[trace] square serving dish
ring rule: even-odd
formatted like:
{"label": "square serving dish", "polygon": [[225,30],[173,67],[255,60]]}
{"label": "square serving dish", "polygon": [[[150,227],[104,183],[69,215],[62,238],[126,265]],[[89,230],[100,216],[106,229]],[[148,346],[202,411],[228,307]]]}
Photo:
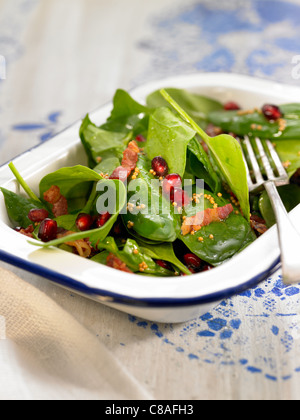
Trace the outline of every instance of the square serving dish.
{"label": "square serving dish", "polygon": [[[0,259],[13,265],[39,275],[63,287],[109,306],[138,317],[157,322],[182,322],[193,319],[207,312],[224,299],[257,285],[280,268],[280,255],[276,226],[271,229],[243,252],[221,266],[211,271],[188,277],[168,278],[146,277],[124,273],[68,253],[58,249],[38,249],[28,243],[28,239],[11,229],[2,193],[0,199]],[[245,108],[258,107],[266,103],[284,103],[299,102],[300,88],[278,84],[268,81],[238,75],[216,73],[218,74],[197,74],[169,79],[151,83],[138,88],[131,92],[133,98],[142,103],[148,94],[162,87],[174,87],[186,89],[224,101],[235,100]],[[45,175],[62,167],[88,163],[79,138],[80,121],[47,142],[15,158],[14,163],[32,189],[38,191],[39,182]],[[5,165],[0,168],[0,186],[18,193],[19,187],[8,167]],[[112,107],[111,102],[90,115],[95,124],[102,124],[110,114]],[[290,215],[295,227],[300,230],[300,205]]]}

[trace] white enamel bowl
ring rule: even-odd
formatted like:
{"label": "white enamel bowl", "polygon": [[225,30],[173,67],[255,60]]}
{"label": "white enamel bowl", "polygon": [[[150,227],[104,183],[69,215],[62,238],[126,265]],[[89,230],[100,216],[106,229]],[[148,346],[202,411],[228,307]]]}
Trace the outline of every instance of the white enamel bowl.
{"label": "white enamel bowl", "polygon": [[[168,278],[144,277],[120,272],[57,249],[39,249],[29,244],[27,238],[13,231],[10,226],[2,194],[0,200],[0,259],[13,265],[42,276],[47,279],[68,289],[127,313],[156,322],[182,322],[193,319],[207,312],[224,299],[255,286],[279,269],[280,256],[276,227],[271,229],[239,255],[223,265],[208,272],[188,277]],[[223,101],[236,100],[245,108],[258,107],[267,102],[279,104],[290,102],[299,102],[300,94],[299,88],[232,74],[196,74],[151,83],[140,87],[130,93],[138,102],[144,102],[147,95],[158,88],[169,87],[184,88]],[[14,159],[14,163],[34,191],[38,191],[38,184],[43,176],[62,167],[78,164],[86,164],[85,155],[78,134],[81,122],[78,122],[52,139]],[[0,186],[16,192],[20,190],[8,168],[5,164],[0,170]],[[103,123],[110,113],[113,104],[107,104],[91,114],[91,118],[97,125]],[[300,205],[290,214],[295,225],[300,231]]]}

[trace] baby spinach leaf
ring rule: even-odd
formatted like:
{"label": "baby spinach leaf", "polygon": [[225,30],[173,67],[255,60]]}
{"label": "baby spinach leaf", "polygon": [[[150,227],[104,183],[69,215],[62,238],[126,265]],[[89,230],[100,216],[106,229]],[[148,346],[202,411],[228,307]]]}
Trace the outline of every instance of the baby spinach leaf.
{"label": "baby spinach leaf", "polygon": [[210,113],[208,117],[209,121],[216,126],[221,128],[225,132],[232,132],[240,136],[249,135],[271,140],[276,139],[284,140],[289,139],[295,139],[300,137],[300,121],[299,104],[287,104],[280,107],[284,114],[283,118],[285,122],[286,127],[282,132],[280,129],[280,121],[268,121],[266,117],[258,110],[253,110],[248,113],[247,112],[243,113],[235,111],[215,111]]}
{"label": "baby spinach leaf", "polygon": [[[227,220],[223,222],[215,222],[208,226],[203,228],[193,236],[190,235],[180,238],[190,250],[201,259],[213,265],[217,265],[234,256],[242,248],[251,231],[250,227],[246,220],[240,215],[231,214]],[[203,238],[203,242],[198,241],[200,237]],[[210,235],[213,235],[213,239],[210,239]]]}
{"label": "baby spinach leaf", "polygon": [[126,264],[136,272],[141,272],[140,267],[141,264],[145,263],[145,268],[143,272],[147,274],[152,274],[164,276],[172,276],[173,273],[161,267],[155,263],[151,256],[149,256],[149,253],[139,247],[139,246],[134,240],[128,239],[124,248],[121,253],[118,254],[122,256],[120,257],[125,259]]}
{"label": "baby spinach leaf", "polygon": [[195,136],[196,132],[180,118],[179,118],[168,108],[159,108],[150,116],[148,138],[146,146],[146,152],[151,160],[158,156],[162,156],[168,163],[170,173],[178,173],[182,178],[185,172],[186,164],[187,147],[190,142]]}
{"label": "baby spinach leaf", "polygon": [[76,223],[77,218],[79,213],[75,213],[77,214],[71,214],[60,216],[56,218],[55,219],[59,228],[62,228],[68,231],[75,231],[77,230]]}
{"label": "baby spinach leaf", "polygon": [[214,170],[207,154],[204,150],[202,146],[195,137],[188,145],[188,149],[190,153],[190,167],[194,175],[199,179],[203,179],[208,186],[212,189],[212,191],[216,192],[220,191],[221,183],[218,176]]}
{"label": "baby spinach leaf", "polygon": [[92,168],[96,166],[99,162],[99,157],[103,160],[110,157],[116,157],[120,159],[122,158],[122,154],[126,147],[132,136],[127,133],[108,131],[98,127],[92,123],[88,115],[87,115],[83,121],[80,130],[80,137],[88,157],[89,161],[89,166]]}
{"label": "baby spinach leaf", "polygon": [[[219,102],[202,95],[195,94],[185,90],[172,88],[165,89],[184,110],[200,125],[207,120],[208,114],[214,111],[218,111],[223,109],[223,105]],[[164,107],[168,106],[172,109],[170,105],[161,95],[160,91],[157,91],[148,96],[147,101],[148,106],[153,108]]]}
{"label": "baby spinach leaf", "polygon": [[249,186],[248,186],[246,168],[241,148],[236,139],[228,135],[222,135],[212,138],[207,135],[193,120],[173,99],[168,93],[163,90],[161,92],[163,96],[174,108],[192,127],[199,135],[202,139],[207,144],[213,158],[225,180],[238,199],[245,218],[249,221],[250,217]]}
{"label": "baby spinach leaf", "polygon": [[36,202],[32,200],[27,199],[8,190],[4,188],[0,188],[4,196],[7,212],[10,220],[15,227],[21,227],[25,229],[33,224],[28,217],[30,210],[37,209],[45,208],[40,202]]}
{"label": "baby spinach leaf", "polygon": [[274,142],[276,146],[276,150],[280,157],[282,162],[290,163],[286,170],[291,178],[300,166],[300,138],[297,140],[285,140],[283,141],[279,140]]}
{"label": "baby spinach leaf", "polygon": [[43,194],[47,191],[54,185],[59,187],[62,195],[68,199],[75,198],[86,197],[90,190],[92,183],[103,179],[101,175],[95,171],[84,166],[78,165],[79,166],[69,167],[63,168],[46,176],[41,180],[40,185],[40,194],[43,198]]}
{"label": "baby spinach leaf", "polygon": [[148,114],[150,110],[145,106],[140,104],[132,98],[129,93],[121,89],[116,91],[113,101],[113,109],[109,118],[108,121],[112,120],[116,120],[123,117],[128,117],[134,115],[144,114]]}
{"label": "baby spinach leaf", "polygon": [[[140,171],[138,179],[130,182],[128,186],[128,191],[129,203],[134,209],[142,204],[146,208],[137,212],[129,212],[122,216],[125,224],[133,223],[132,230],[142,237],[152,241],[163,242],[172,242],[176,240],[180,227],[180,220],[179,216],[174,214],[169,201],[162,196],[160,191],[159,182],[153,183],[155,179],[149,172],[151,167],[151,163],[144,155],[140,155],[137,166]],[[135,193],[139,190],[138,194]]]}
{"label": "baby spinach leaf", "polygon": [[38,198],[28,185],[24,179],[18,171],[13,163],[11,162],[8,166],[14,175],[21,186],[27,194],[30,199],[36,202],[40,202],[39,198]]}
{"label": "baby spinach leaf", "polygon": [[121,160],[116,157],[112,157],[105,159],[93,169],[100,174],[102,173],[105,174],[111,175],[116,168],[120,166],[121,162]]}
{"label": "baby spinach leaf", "polygon": [[113,102],[113,109],[109,118],[100,128],[104,130],[128,134],[131,133],[133,138],[140,134],[147,136],[146,135],[148,129],[149,117],[151,110],[147,107],[138,103],[131,97],[129,93],[120,89],[116,91]]}
{"label": "baby spinach leaf", "polygon": [[162,260],[170,263],[179,269],[183,273],[187,275],[191,275],[190,271],[176,256],[174,251],[173,244],[169,243],[165,243],[161,244],[153,245],[142,243],[140,247],[142,251],[147,254],[152,258],[156,260]]}
{"label": "baby spinach leaf", "polygon": [[108,256],[110,255],[110,252],[108,251],[103,251],[91,258],[91,260],[97,263],[99,263],[103,265],[106,265]]}
{"label": "baby spinach leaf", "polygon": [[[143,252],[142,247],[141,249],[135,240],[128,239],[123,249],[119,250],[115,242],[114,238],[108,237],[106,240],[99,244],[99,248],[110,252],[117,256],[120,260],[126,264],[126,266],[136,273],[141,273],[150,274],[158,276],[172,276],[175,274],[161,267],[157,264],[155,262],[147,252]],[[103,262],[103,256],[100,255],[93,258],[93,261],[99,262],[99,260]]]}
{"label": "baby spinach leaf", "polygon": [[[218,222],[213,222],[207,226],[203,226],[200,230],[193,235],[189,234],[184,236],[181,234],[179,237],[192,252],[204,261],[214,266],[218,265],[237,254],[243,248],[255,240],[250,225],[241,214],[236,214],[234,211],[226,220]],[[204,190],[204,193],[209,194],[220,207],[230,203],[226,200]],[[189,217],[198,213],[199,208],[190,206],[185,209]],[[209,199],[204,198],[204,209],[214,207]]]}
{"label": "baby spinach leaf", "polygon": [[[285,207],[288,212],[292,211],[300,202],[300,188],[296,185],[288,185],[277,188]],[[266,191],[264,191],[261,196],[259,200],[259,208],[262,215],[266,223],[269,228],[276,224],[276,220],[274,212],[270,200]]]}

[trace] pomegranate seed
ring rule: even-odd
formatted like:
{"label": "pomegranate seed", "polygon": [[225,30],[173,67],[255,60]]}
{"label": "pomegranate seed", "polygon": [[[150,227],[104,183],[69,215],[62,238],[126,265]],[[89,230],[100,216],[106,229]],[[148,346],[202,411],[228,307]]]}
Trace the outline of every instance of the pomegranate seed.
{"label": "pomegranate seed", "polygon": [[224,110],[229,111],[237,111],[241,109],[241,108],[236,102],[231,101],[227,102],[224,106]]}
{"label": "pomegranate seed", "polygon": [[182,179],[179,174],[170,174],[169,176],[168,174],[163,182],[163,190],[164,194],[170,197],[171,201],[174,201],[174,193],[175,189],[182,189]]}
{"label": "pomegranate seed", "polygon": [[49,214],[49,213],[47,210],[43,209],[34,209],[29,211],[28,217],[31,221],[35,223],[39,223],[48,218]]}
{"label": "pomegranate seed", "polygon": [[116,236],[120,236],[122,233],[122,228],[121,223],[116,223],[113,228],[113,231]]}
{"label": "pomegranate seed", "polygon": [[209,271],[213,269],[213,267],[209,265],[207,265],[203,267],[201,271],[204,272]]}
{"label": "pomegranate seed", "polygon": [[160,177],[165,177],[168,173],[169,169],[166,161],[160,156],[158,156],[152,160],[152,168],[155,173]]}
{"label": "pomegranate seed", "polygon": [[172,271],[172,270],[169,264],[165,261],[161,260],[157,260],[156,263],[157,264],[161,267],[167,270]]}
{"label": "pomegranate seed", "polygon": [[275,105],[273,105],[267,104],[263,106],[262,111],[265,117],[270,121],[275,121],[283,117],[283,114],[279,107]]}
{"label": "pomegranate seed", "polygon": [[196,270],[201,268],[202,263],[201,259],[194,254],[189,253],[191,254],[185,254],[184,259],[185,263],[189,269],[191,269]]}
{"label": "pomegranate seed", "polygon": [[55,239],[56,239],[58,229],[57,222],[51,219],[45,219],[40,225],[38,236],[43,242],[49,242]]}
{"label": "pomegranate seed", "polygon": [[79,230],[82,231],[86,231],[90,229],[93,223],[93,217],[88,214],[82,213],[77,217],[76,224]]}
{"label": "pomegranate seed", "polygon": [[146,142],[146,138],[142,135],[138,135],[136,138],[137,143],[138,142],[145,143]]}
{"label": "pomegranate seed", "polygon": [[180,207],[184,207],[188,205],[190,203],[190,199],[188,193],[181,189],[174,189],[174,197],[173,201]]}
{"label": "pomegranate seed", "polygon": [[104,226],[108,221],[111,217],[111,215],[107,212],[108,213],[100,214],[96,219],[96,224],[98,228],[100,228]]}

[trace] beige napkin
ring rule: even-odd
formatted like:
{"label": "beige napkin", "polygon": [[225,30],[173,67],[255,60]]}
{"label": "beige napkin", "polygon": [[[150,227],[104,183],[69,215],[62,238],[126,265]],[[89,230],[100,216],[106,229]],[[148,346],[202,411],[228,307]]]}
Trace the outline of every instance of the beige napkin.
{"label": "beige napkin", "polygon": [[102,343],[72,317],[47,296],[12,273],[0,268],[0,400],[106,400],[144,400],[152,398],[143,388],[115,358]]}

